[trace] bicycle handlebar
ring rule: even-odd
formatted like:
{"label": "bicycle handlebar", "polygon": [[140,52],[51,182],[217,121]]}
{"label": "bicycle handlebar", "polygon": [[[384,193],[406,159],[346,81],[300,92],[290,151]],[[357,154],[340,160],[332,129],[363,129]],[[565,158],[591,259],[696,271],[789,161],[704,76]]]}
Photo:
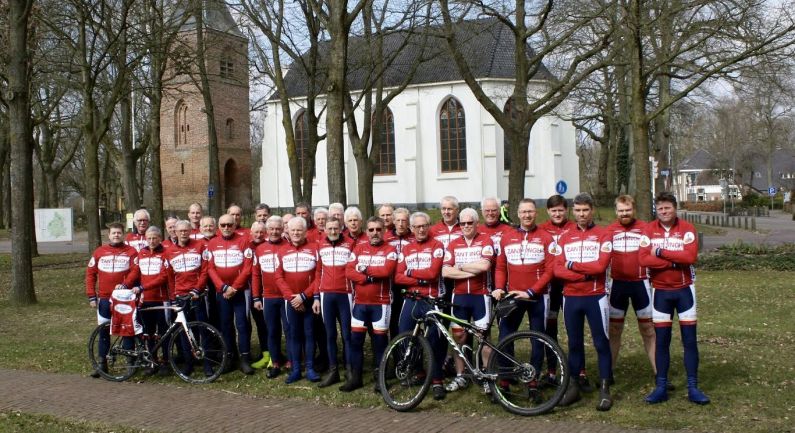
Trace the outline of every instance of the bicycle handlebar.
{"label": "bicycle handlebar", "polygon": [[424,295],[416,291],[408,291],[403,288],[402,292],[405,298],[413,300],[424,301],[436,306],[443,307],[459,307],[461,306],[448,302],[441,298],[436,298]]}

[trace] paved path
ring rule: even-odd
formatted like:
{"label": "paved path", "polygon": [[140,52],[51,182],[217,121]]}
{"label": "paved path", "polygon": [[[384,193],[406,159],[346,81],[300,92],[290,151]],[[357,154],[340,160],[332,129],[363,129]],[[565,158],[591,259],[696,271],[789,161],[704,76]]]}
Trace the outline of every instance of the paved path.
{"label": "paved path", "polygon": [[[207,431],[262,432],[349,432],[359,431],[372,432],[415,431],[430,432],[453,431],[507,432],[528,431],[563,433],[576,433],[628,432],[634,431],[601,424],[583,424],[547,421],[542,418],[493,417],[467,417],[431,412],[398,413],[384,408],[345,408],[331,407],[300,400],[281,401],[273,399],[251,397],[196,387],[189,389],[148,383],[115,383],[73,375],[0,369],[0,412],[9,411],[50,415],[55,417],[109,423],[108,411],[113,411],[112,424],[154,431],[183,432]],[[660,431],[645,430],[650,433]]]}
{"label": "paved path", "polygon": [[[769,217],[756,217],[757,230],[753,231],[733,228],[729,227],[720,227],[727,232],[723,235],[704,235],[704,250],[712,250],[726,244],[731,244],[740,241],[751,244],[779,245],[786,243],[795,243],[795,221],[793,221],[791,214],[777,210],[771,212]],[[716,213],[700,213],[704,215],[721,215]],[[699,214],[699,212],[688,212],[691,214]]]}

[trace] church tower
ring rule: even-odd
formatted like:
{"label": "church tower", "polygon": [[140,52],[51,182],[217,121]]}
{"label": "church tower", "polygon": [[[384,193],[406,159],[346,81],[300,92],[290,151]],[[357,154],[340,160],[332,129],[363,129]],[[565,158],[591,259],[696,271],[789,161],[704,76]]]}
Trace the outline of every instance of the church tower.
{"label": "church tower", "polygon": [[192,202],[199,202],[207,209],[209,195],[219,194],[224,209],[234,203],[246,209],[251,209],[251,167],[249,117],[248,40],[238,28],[223,0],[203,0],[204,39],[206,47],[205,60],[211,92],[218,141],[220,174],[220,187],[209,189],[209,146],[207,120],[203,98],[200,89],[199,71],[195,61],[196,39],[196,22],[193,17],[186,21],[172,50],[170,64],[164,78],[163,98],[160,116],[161,128],[161,163],[164,209],[184,213]]}

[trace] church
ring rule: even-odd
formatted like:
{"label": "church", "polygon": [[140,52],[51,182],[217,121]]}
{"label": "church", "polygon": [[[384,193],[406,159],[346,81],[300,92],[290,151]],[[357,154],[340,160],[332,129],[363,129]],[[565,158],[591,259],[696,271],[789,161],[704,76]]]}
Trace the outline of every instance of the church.
{"label": "church", "polygon": [[[508,197],[508,162],[504,147],[504,133],[494,119],[479,103],[459,73],[451,56],[441,49],[437,54],[420,64],[409,85],[391,101],[382,120],[381,151],[377,158],[373,187],[375,203],[392,203],[412,208],[436,207],[441,197],[454,194],[462,203],[478,203],[486,196]],[[579,161],[576,152],[575,128],[571,122],[552,114],[540,118],[532,129],[528,154],[528,167],[525,173],[525,196],[544,200],[549,196],[565,190],[564,196],[571,198],[579,192]],[[500,106],[508,105],[514,76],[513,37],[505,26],[492,20],[474,21],[465,44],[465,52],[473,72],[487,94]],[[282,111],[276,96],[268,101],[264,127],[260,181],[261,201],[276,207],[293,207],[285,132],[282,126]],[[285,76],[291,104],[290,110],[295,130],[296,148],[301,148],[306,126],[302,118],[306,105],[306,80],[295,66]],[[313,191],[313,205],[328,205],[327,168],[325,141],[318,143]],[[349,204],[358,204],[356,164],[349,138],[345,135],[345,183]],[[529,83],[529,93],[538,95],[553,75],[542,66]],[[387,86],[397,87],[402,77],[401,73],[386,73]],[[356,72],[349,74],[348,81],[350,89],[361,89]],[[325,110],[320,117],[320,128],[325,129]],[[323,110],[322,96],[316,103],[317,110]]]}

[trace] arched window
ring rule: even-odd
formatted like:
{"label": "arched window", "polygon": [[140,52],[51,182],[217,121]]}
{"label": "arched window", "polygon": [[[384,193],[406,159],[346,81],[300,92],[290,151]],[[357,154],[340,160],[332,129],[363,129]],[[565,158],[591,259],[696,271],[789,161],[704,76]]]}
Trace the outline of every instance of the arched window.
{"label": "arched window", "polygon": [[[504,159],[504,170],[509,172],[510,166],[510,162],[511,158],[510,153],[510,145],[506,134],[504,133],[503,147]],[[509,98],[506,102],[504,109],[504,113],[511,115],[512,119],[516,119],[519,114],[512,110],[512,98]],[[527,152],[524,154],[526,160],[525,167],[529,167],[529,147]]]}
{"label": "arched window", "polygon": [[234,123],[235,125],[234,119],[230,118],[228,118],[227,120],[226,118],[225,131],[225,135],[227,139],[227,140],[231,140],[235,138]]}
{"label": "arched window", "polygon": [[219,71],[222,78],[231,78],[234,74],[234,63],[232,59],[232,49],[228,46],[221,55]]}
{"label": "arched window", "polygon": [[[302,110],[297,117],[295,123],[295,150],[298,163],[297,165],[302,174],[306,164],[308,164],[307,158],[308,156],[308,120],[305,114],[305,110]],[[313,179],[314,177],[314,167],[311,167],[311,173]],[[299,176],[303,181],[303,176]]]}
{"label": "arched window", "polygon": [[466,151],[465,115],[464,110],[459,101],[450,96],[443,104],[439,116],[441,163],[441,168],[442,172],[459,172],[467,170]]}
{"label": "arched window", "polygon": [[187,115],[188,107],[182,99],[176,104],[175,113],[175,146],[187,145],[188,141],[188,135],[190,131],[190,126],[188,122],[188,117]]}
{"label": "arched window", "polygon": [[[393,114],[387,106],[383,112],[380,127],[380,132],[378,137],[373,137],[374,142],[379,144],[379,152],[374,155],[374,175],[392,175],[396,174],[395,139]],[[372,123],[376,122],[375,116],[373,116]]]}

